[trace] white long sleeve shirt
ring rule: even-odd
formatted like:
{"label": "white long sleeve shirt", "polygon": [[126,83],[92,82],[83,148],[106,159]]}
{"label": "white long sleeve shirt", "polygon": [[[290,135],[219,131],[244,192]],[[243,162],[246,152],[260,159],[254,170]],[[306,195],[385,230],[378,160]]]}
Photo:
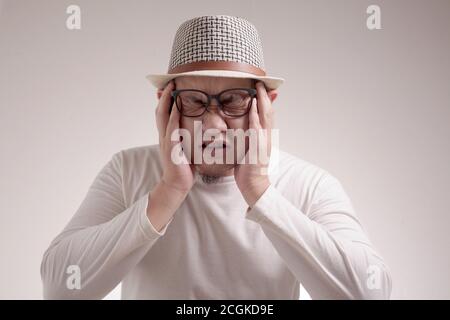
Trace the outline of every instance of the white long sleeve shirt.
{"label": "white long sleeve shirt", "polygon": [[[369,241],[340,182],[327,171],[285,152],[279,151],[276,170],[268,170],[271,184],[252,208],[248,207],[232,176],[225,177],[215,184],[205,184],[197,175],[194,185],[184,201],[166,226],[159,232],[153,227],[146,214],[150,192],[161,179],[162,169],[158,145],[126,149],[116,153],[95,178],[79,208],[64,230],[53,240],[43,257],[41,268],[45,299],[101,299],[122,281],[122,299],[298,299],[300,282],[314,299],[388,299],[391,291],[391,279],[388,269]],[[78,266],[81,288],[69,288],[67,282],[69,266]]]}

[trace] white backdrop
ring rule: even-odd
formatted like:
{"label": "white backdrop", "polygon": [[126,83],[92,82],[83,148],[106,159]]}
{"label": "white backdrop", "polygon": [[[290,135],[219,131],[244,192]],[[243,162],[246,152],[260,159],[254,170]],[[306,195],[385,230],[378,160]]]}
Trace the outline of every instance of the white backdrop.
{"label": "white backdrop", "polygon": [[[166,71],[173,37],[178,25],[187,19],[204,14],[226,14],[244,17],[255,24],[261,34],[268,72],[286,78],[275,105],[281,148],[328,170],[340,179],[350,197],[372,241],[388,263],[393,275],[393,298],[450,298],[449,200],[450,76],[450,1],[375,1],[184,1],[2,0],[0,4],[0,191],[0,298],[40,299],[42,290],[39,269],[43,252],[77,209],[96,174],[115,152],[123,148],[158,143],[154,116],[157,96],[144,77],[147,73]],[[66,25],[66,7],[75,3],[81,7],[81,30],[67,30]],[[368,4],[378,4],[381,9],[382,29],[369,31],[366,26]]]}

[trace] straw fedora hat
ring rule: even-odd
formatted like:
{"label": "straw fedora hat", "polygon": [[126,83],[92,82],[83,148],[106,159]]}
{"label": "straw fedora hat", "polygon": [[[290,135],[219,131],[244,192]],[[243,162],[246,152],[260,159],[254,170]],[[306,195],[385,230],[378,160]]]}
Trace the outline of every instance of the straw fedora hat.
{"label": "straw fedora hat", "polygon": [[268,76],[265,71],[262,46],[260,38],[254,25],[242,18],[224,15],[209,15],[194,18],[186,21],[179,26],[174,39],[167,73],[161,74],[149,74],[146,78],[157,88],[162,89],[172,79],[182,76],[207,76],[257,79],[265,83],[267,89],[276,89],[284,82],[283,78]]}

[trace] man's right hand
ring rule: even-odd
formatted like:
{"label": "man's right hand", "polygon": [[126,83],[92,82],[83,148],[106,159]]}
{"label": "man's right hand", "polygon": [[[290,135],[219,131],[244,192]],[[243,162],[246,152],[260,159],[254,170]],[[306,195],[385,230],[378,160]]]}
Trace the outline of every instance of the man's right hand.
{"label": "man's right hand", "polygon": [[[169,116],[169,112],[171,97],[171,93],[174,88],[174,84],[171,80],[163,90],[157,107],[155,113],[159,136],[160,153],[162,158],[163,170],[163,174],[162,181],[169,187],[185,193],[189,192],[194,182],[194,166],[190,164],[183,151],[179,136],[172,137],[172,134],[179,129],[180,118],[180,114],[178,109],[174,106]],[[182,163],[176,164],[171,157],[173,153],[180,157],[177,161]]]}
{"label": "man's right hand", "polygon": [[[163,174],[161,180],[149,194],[149,202],[147,208],[147,215],[151,223],[159,233],[170,220],[185,198],[194,183],[194,166],[190,164],[182,149],[182,144],[178,138],[172,141],[172,133],[179,128],[180,114],[178,109],[174,107],[169,115],[171,97],[170,93],[174,88],[174,84],[171,80],[166,86],[163,91],[158,91],[159,102],[155,112],[159,136],[160,155],[163,167]],[[181,164],[174,163],[171,157],[173,152],[182,157]]]}

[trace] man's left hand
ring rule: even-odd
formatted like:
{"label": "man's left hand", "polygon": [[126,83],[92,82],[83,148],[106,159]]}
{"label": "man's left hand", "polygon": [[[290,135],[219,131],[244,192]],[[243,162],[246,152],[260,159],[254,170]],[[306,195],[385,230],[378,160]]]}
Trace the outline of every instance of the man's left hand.
{"label": "man's left hand", "polygon": [[[262,82],[257,82],[256,87],[257,93],[257,97],[253,99],[251,108],[249,112],[249,130],[256,133],[256,146],[249,147],[245,156],[245,162],[236,166],[234,172],[235,180],[244,198],[249,206],[252,207],[262,195],[266,189],[270,186],[270,182],[268,174],[268,157],[270,157],[271,147],[271,131],[273,123],[273,112],[272,101],[276,98],[277,94],[275,90],[267,92]],[[262,161],[261,156],[264,152],[267,156],[266,161]],[[254,143],[255,141],[250,141],[249,144]],[[253,156],[255,161],[251,161]],[[251,152],[256,154],[249,155]]]}

